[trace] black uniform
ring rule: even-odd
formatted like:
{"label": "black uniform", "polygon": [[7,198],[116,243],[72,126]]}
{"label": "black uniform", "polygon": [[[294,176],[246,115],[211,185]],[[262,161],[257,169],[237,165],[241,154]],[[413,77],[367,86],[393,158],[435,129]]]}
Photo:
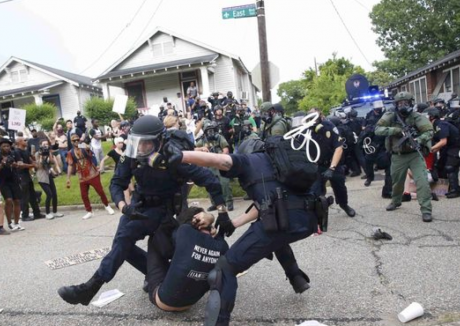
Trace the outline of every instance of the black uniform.
{"label": "black uniform", "polygon": [[433,138],[433,145],[446,137],[448,143],[440,149],[440,157],[437,163],[438,170],[442,174],[446,174],[449,180],[450,192],[455,193],[460,193],[458,177],[460,162],[460,135],[459,131],[452,123],[441,120],[434,120],[433,127],[435,132]]}
{"label": "black uniform", "polygon": [[[4,199],[20,200],[22,197],[19,178],[18,173],[18,169],[13,167],[2,164],[0,171],[0,188],[1,194]],[[10,163],[20,161],[21,159],[17,153],[13,150],[7,155],[0,154],[0,160],[3,160],[7,156]]]}
{"label": "black uniform", "polygon": [[75,128],[79,129],[83,133],[87,132],[86,131],[86,126],[87,118],[82,115],[77,115],[74,119],[73,123],[74,121]]}
{"label": "black uniform", "polygon": [[134,244],[141,239],[154,233],[161,223],[169,223],[175,213],[175,206],[183,202],[180,197],[182,184],[190,179],[200,186],[204,186],[218,205],[225,204],[219,182],[209,170],[192,165],[184,164],[179,165],[174,173],[164,165],[158,168],[137,165],[135,160],[128,157],[122,156],[110,184],[110,190],[113,202],[118,206],[119,202],[124,201],[124,190],[128,188],[131,179],[134,175],[136,181],[135,190],[132,200],[133,205],[139,202],[143,203],[139,210],[150,218],[143,220],[132,220],[122,214],[111,250],[103,259],[98,270],[99,277],[107,283],[111,280],[125,260],[144,274],[147,273],[145,252]]}
{"label": "black uniform", "polygon": [[222,236],[218,235],[214,238],[209,234],[204,233],[187,224],[182,224],[173,234],[172,240],[175,248],[173,257],[164,257],[153,241],[149,241],[148,254],[148,273],[147,278],[149,285],[149,296],[152,303],[155,303],[155,292],[157,291],[161,302],[169,306],[176,307],[184,307],[192,305],[199,301],[209,289],[209,285],[207,281],[208,274],[214,267],[217,261],[221,255],[225,254],[228,249],[228,245]]}
{"label": "black uniform", "polygon": [[[322,175],[330,166],[335,149],[343,145],[343,141],[339,135],[338,129],[329,121],[323,121],[318,125],[317,125],[312,133],[312,138],[320,145],[320,157],[318,162],[319,168],[319,177],[312,187],[312,191],[318,196],[324,196],[326,193],[326,187],[325,185],[327,180],[322,177]],[[340,204],[348,204],[347,190],[345,183],[344,167],[340,165],[335,168],[334,176],[330,181],[336,198],[336,202]],[[316,155],[316,148],[312,145],[309,150],[314,158]]]}
{"label": "black uniform", "polygon": [[[37,200],[33,182],[30,174],[29,169],[18,169],[18,174],[20,182],[22,192],[21,205],[22,219],[28,219],[29,213],[29,203],[32,208],[33,212],[34,218],[40,218],[40,212]],[[18,148],[15,150],[19,158],[19,160],[26,164],[32,164],[30,156],[30,152],[27,150],[23,150]]]}
{"label": "black uniform", "polygon": [[[220,322],[224,323],[228,321],[235,302],[237,286],[237,274],[246,270],[259,261],[275,252],[288,278],[294,277],[302,274],[293,256],[289,244],[307,237],[317,231],[317,218],[311,207],[307,205],[307,195],[293,194],[288,191],[287,202],[293,207],[288,209],[289,227],[287,231],[276,231],[269,233],[265,230],[264,225],[261,219],[251,224],[249,228],[231,247],[224,257],[220,259],[214,272],[223,274],[220,292],[221,303],[219,317]],[[229,171],[221,171],[221,174],[228,178],[238,178],[241,185],[251,199],[260,207],[266,197],[274,198],[276,194],[276,187],[286,188],[280,182],[270,177],[275,173],[269,157],[264,153],[254,153],[252,154],[231,154],[233,165]],[[261,182],[262,178],[266,182]]]}

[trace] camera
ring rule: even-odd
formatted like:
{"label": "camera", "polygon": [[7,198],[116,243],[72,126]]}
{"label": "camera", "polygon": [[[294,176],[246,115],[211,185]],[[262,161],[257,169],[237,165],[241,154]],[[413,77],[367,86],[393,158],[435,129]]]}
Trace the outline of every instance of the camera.
{"label": "camera", "polygon": [[40,154],[43,156],[49,156],[50,152],[50,151],[49,147],[42,147],[42,145],[39,149]]}
{"label": "camera", "polygon": [[6,158],[6,161],[4,162],[4,166],[10,168],[11,168],[12,165],[15,161],[14,157],[12,155],[8,155]]}

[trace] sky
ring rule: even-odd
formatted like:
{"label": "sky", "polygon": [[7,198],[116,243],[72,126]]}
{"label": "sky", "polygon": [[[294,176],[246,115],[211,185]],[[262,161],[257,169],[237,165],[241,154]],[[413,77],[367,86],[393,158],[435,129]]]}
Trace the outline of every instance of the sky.
{"label": "sky", "polygon": [[[257,18],[250,18],[222,20],[222,8],[253,3],[247,0],[38,0],[0,0],[0,67],[9,57],[13,56],[94,78],[103,72],[125,53],[141,41],[146,40],[156,27],[162,27],[239,56],[250,71],[259,61]],[[315,59],[318,64],[325,62],[335,53],[340,57],[344,57],[368,71],[372,69],[372,61],[385,59],[376,43],[377,35],[372,32],[369,12],[380,0],[265,0],[269,60],[280,68],[280,83],[300,78],[303,71],[314,67]]]}

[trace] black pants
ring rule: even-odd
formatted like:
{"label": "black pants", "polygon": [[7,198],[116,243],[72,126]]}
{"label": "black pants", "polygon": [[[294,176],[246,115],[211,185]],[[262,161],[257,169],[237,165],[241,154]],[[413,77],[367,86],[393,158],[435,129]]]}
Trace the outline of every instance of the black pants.
{"label": "black pants", "polygon": [[155,303],[154,292],[157,287],[164,281],[170,265],[169,259],[162,255],[154,239],[155,235],[150,237],[148,242],[147,265],[147,272],[146,279],[148,283],[148,287],[149,297],[152,303]]}
{"label": "black pants", "polygon": [[46,214],[50,214],[50,205],[52,201],[53,209],[53,213],[57,213],[57,193],[54,181],[54,178],[50,177],[49,180],[49,184],[43,183],[39,183],[46,195],[45,208],[46,206]]}
{"label": "black pants", "polygon": [[40,213],[39,206],[38,206],[36,194],[32,180],[28,181],[24,179],[21,183],[22,196],[21,200],[21,204],[22,218],[24,218],[28,217],[29,213],[29,203],[32,208],[33,214],[35,218],[40,217]]}
{"label": "black pants", "polygon": [[392,190],[391,167],[390,155],[384,151],[380,151],[380,152],[365,156],[365,162],[366,164],[365,171],[368,180],[373,181],[375,176],[374,171],[374,165],[377,164],[378,169],[384,169],[385,175],[384,185],[382,189],[382,196],[386,196],[391,195]]}

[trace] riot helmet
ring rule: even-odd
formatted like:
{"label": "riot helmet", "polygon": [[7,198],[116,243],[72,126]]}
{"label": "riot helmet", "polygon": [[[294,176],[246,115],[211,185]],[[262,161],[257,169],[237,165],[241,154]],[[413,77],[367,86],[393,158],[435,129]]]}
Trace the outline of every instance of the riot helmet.
{"label": "riot helmet", "polygon": [[439,108],[443,108],[445,105],[445,100],[441,98],[437,98],[433,100],[433,105],[434,103],[435,107]]}
{"label": "riot helmet", "polygon": [[396,107],[396,111],[400,113],[403,117],[407,117],[413,110],[413,103],[414,99],[412,94],[408,92],[404,91],[396,94],[394,99]]}
{"label": "riot helmet", "polygon": [[439,109],[437,108],[431,108],[426,111],[426,115],[427,114],[429,120],[431,121],[442,118],[441,117],[441,113]]}
{"label": "riot helmet", "polygon": [[213,121],[206,120],[204,124],[204,128],[203,128],[205,136],[206,136],[207,140],[215,140],[217,139],[218,133],[217,131],[218,127],[217,123]]}
{"label": "riot helmet", "polygon": [[228,91],[227,93],[227,97],[229,98],[233,98],[233,94],[232,91]]}
{"label": "riot helmet", "polygon": [[279,103],[277,103],[273,105],[273,107],[276,112],[277,113],[283,116],[284,114],[284,107]]}
{"label": "riot helmet", "polygon": [[252,138],[250,139],[245,140],[239,145],[238,150],[238,154],[251,154],[256,152],[260,152],[264,151],[264,148],[265,144],[261,139],[257,138]]}
{"label": "riot helmet", "polygon": [[350,119],[357,118],[358,114],[358,112],[353,108],[347,113],[347,117]]}
{"label": "riot helmet", "polygon": [[419,103],[415,105],[415,108],[416,112],[421,113],[423,113],[427,108],[428,110],[428,105],[424,103]]}
{"label": "riot helmet", "polygon": [[128,135],[127,144],[125,155],[131,158],[141,161],[146,161],[153,155],[158,154],[161,149],[165,132],[165,127],[162,122],[158,117],[150,115],[141,117],[135,121]]}
{"label": "riot helmet", "polygon": [[262,119],[264,121],[267,123],[269,123],[271,122],[275,111],[274,108],[273,104],[270,102],[263,102],[260,108]]}

